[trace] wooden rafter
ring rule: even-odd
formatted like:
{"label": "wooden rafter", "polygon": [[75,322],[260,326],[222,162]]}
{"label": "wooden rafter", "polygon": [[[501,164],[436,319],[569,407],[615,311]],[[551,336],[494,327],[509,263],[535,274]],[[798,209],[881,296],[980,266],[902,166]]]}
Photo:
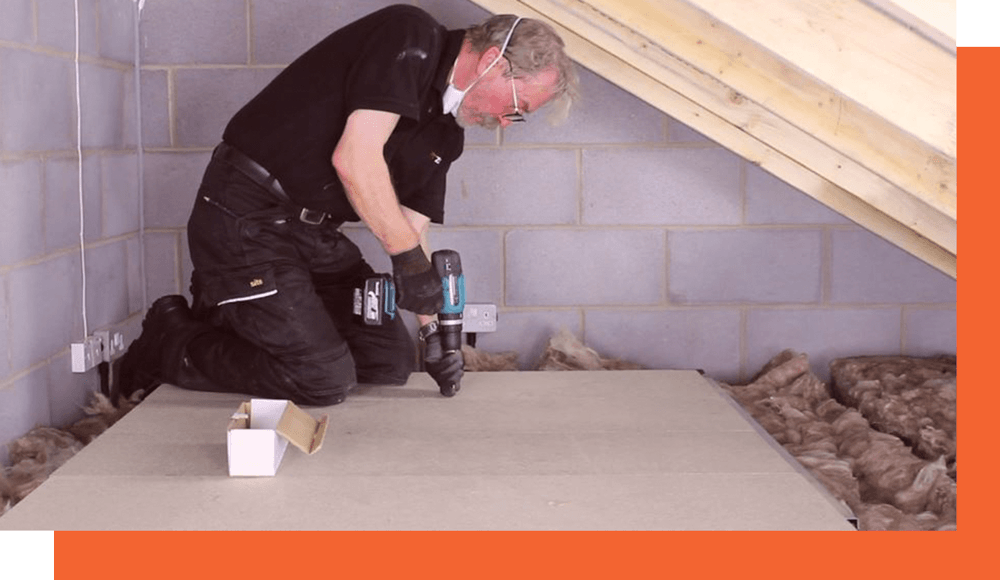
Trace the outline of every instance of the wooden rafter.
{"label": "wooden rafter", "polygon": [[[867,4],[854,0],[819,0],[810,3],[773,0],[473,0],[494,13],[516,13],[546,20],[560,30],[571,56],[599,74],[954,278],[957,230],[954,142],[954,59],[947,50]],[[818,45],[829,44],[853,51],[850,61],[856,63],[867,41],[892,31],[906,51],[896,48],[854,75],[844,63],[823,63],[819,49],[795,50],[814,35]],[[893,95],[906,89],[934,95],[897,108],[907,113],[887,109]],[[867,33],[852,35],[832,14],[865,19]],[[931,55],[911,67],[901,53]],[[865,88],[874,76],[893,76],[872,90]],[[792,8],[807,3],[813,12],[806,17]],[[789,10],[778,15],[764,4],[784,5]],[[798,42],[769,40],[780,32]],[[737,16],[756,9],[754,16]]]}

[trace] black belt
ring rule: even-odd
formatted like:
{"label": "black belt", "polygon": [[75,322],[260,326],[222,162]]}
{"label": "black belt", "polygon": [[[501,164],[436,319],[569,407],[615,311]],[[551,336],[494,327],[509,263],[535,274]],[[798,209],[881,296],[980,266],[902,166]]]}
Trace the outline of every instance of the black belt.
{"label": "black belt", "polygon": [[[275,176],[252,159],[237,149],[222,141],[215,149],[213,153],[213,159],[217,159],[233,166],[251,180],[276,196],[282,201],[290,204],[295,205]],[[307,224],[316,225],[322,224],[326,219],[332,219],[331,214],[321,211],[297,206],[299,220]]]}

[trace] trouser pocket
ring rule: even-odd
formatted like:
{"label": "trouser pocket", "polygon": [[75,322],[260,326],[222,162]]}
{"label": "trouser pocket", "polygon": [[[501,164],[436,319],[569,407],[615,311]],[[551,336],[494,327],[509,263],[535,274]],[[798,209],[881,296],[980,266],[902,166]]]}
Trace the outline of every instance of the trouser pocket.
{"label": "trouser pocket", "polygon": [[269,264],[258,265],[206,272],[197,270],[192,273],[192,294],[194,298],[194,313],[197,318],[212,322],[212,313],[225,305],[264,299],[279,294],[273,265]]}

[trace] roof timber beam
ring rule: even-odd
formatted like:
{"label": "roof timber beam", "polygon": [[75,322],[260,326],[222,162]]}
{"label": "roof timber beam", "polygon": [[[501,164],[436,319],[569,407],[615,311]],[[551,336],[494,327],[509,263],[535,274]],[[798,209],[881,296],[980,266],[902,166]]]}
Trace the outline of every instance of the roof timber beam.
{"label": "roof timber beam", "polygon": [[[586,37],[608,50],[608,39],[619,41],[618,55],[667,83],[682,83],[694,87],[693,91],[679,84],[671,85],[695,99],[705,99],[704,105],[752,132],[757,128],[734,116],[738,105],[758,106],[770,121],[764,126],[794,126],[878,176],[950,218],[956,218],[955,161],[942,153],[831,86],[822,83],[761,45],[750,40],[689,4],[702,1],[730,2],[717,0],[524,0],[551,15],[574,14],[590,29]],[[896,213],[890,205],[897,192],[885,193],[877,182],[866,188],[851,182],[849,165],[838,163],[836,172],[820,171],[824,176],[882,210]],[[812,168],[819,167],[794,138],[784,143],[780,129],[776,136],[762,138]],[[948,247],[934,232],[918,229],[920,233]],[[910,100],[920,101],[919,93],[912,93]],[[716,99],[706,100],[708,91],[716,95]],[[704,91],[712,80],[717,87]],[[775,30],[778,37],[784,30]],[[917,215],[911,221],[921,221]]]}
{"label": "roof timber beam", "polygon": [[[757,97],[766,103],[757,102],[728,84],[725,70],[735,68],[737,60],[745,58],[744,70],[774,57],[745,39],[721,70],[712,75],[676,56],[662,44],[660,35],[673,35],[676,42],[719,52],[712,44],[716,39],[705,35],[725,26],[715,20],[686,10],[702,19],[697,22],[676,21],[660,27],[658,35],[651,38],[634,30],[650,24],[649,12],[642,18],[636,13],[608,15],[622,7],[623,2],[607,2],[596,8],[598,0],[472,0],[494,13],[516,13],[546,20],[560,29],[572,57],[597,73],[765,169],[870,230],[954,277],[956,225],[953,217],[837,149],[810,130],[794,124],[770,109],[786,109],[781,86],[795,83],[786,77],[794,71],[786,70],[774,92]],[[837,94],[829,93],[829,100],[842,118],[861,108]],[[932,164],[924,157],[921,168],[942,169],[953,190],[955,165],[942,160]],[[878,117],[851,129],[862,136],[869,130],[894,129]],[[657,5],[680,5],[679,0],[660,0]],[[896,162],[912,170],[912,163]],[[777,67],[791,68],[786,64],[777,62]]]}
{"label": "roof timber beam", "polygon": [[952,54],[956,54],[957,48],[957,23],[956,4],[955,0],[863,0],[868,4],[878,8],[887,14],[931,40]]}
{"label": "roof timber beam", "polygon": [[[906,132],[943,156],[954,158],[956,147],[956,57],[881,12],[858,0],[677,0],[618,0],[632,9],[619,12],[630,17],[633,11],[659,13],[659,17],[672,18],[679,9],[688,12],[688,6],[701,11],[748,41],[789,64],[802,74],[790,76],[786,80],[795,80],[799,77],[814,77],[815,90],[834,90],[845,98]],[[726,46],[738,46],[739,41],[727,37]],[[657,33],[656,28],[646,27],[644,32]],[[603,6],[611,2],[596,2]],[[749,63],[756,68],[760,63]]]}

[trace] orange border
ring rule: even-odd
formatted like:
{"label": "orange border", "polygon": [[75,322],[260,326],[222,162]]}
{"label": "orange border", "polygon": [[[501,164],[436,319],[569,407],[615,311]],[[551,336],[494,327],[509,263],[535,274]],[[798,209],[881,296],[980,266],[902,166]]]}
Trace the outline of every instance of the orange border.
{"label": "orange border", "polygon": [[992,268],[997,244],[981,232],[991,232],[1000,213],[995,172],[1000,165],[995,144],[1000,137],[996,103],[1000,96],[993,86],[1000,63],[999,48],[959,48],[959,146],[963,154],[959,184],[963,193],[958,328],[963,394],[959,410],[962,451],[962,500],[958,532],[811,533],[555,532],[367,532],[363,533],[157,532],[151,533],[59,532],[55,533],[55,578],[114,580],[118,578],[279,578],[291,574],[320,574],[327,577],[464,578],[586,577],[627,578],[689,574],[698,577],[712,577],[727,573],[744,577],[950,577],[974,570],[994,554],[986,539],[995,507],[984,487],[993,483],[985,466],[995,446],[993,434],[979,428],[994,419],[997,400],[996,369],[992,366],[998,326]]}

